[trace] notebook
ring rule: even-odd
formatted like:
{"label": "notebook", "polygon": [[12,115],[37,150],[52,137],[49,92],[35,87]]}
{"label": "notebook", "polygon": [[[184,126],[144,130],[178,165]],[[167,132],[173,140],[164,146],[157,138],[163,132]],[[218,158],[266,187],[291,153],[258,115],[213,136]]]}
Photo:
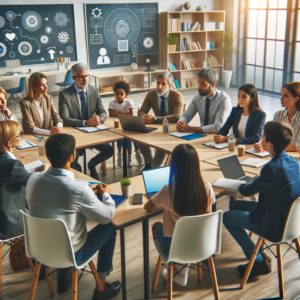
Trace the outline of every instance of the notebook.
{"label": "notebook", "polygon": [[220,143],[218,144],[212,141],[213,142],[204,143],[203,145],[214,148],[219,150],[224,148],[228,147],[228,143]]}
{"label": "notebook", "polygon": [[107,130],[111,128],[104,125],[97,125],[99,126],[91,127],[74,127],[77,129],[86,133],[90,133],[100,131]]}
{"label": "notebook", "polygon": [[22,150],[31,148],[36,147],[37,147],[37,144],[34,143],[26,140],[26,141],[24,140],[22,141],[21,142],[19,147],[17,147],[17,149]]}
{"label": "notebook", "polygon": [[25,168],[27,172],[30,172],[36,169],[37,168],[38,168],[45,164],[45,162],[41,160],[37,160],[37,161],[32,162],[24,165]]}
{"label": "notebook", "polygon": [[[124,202],[124,201],[128,199],[128,196],[118,195],[114,194],[110,194],[110,195],[115,202],[116,209],[117,208]],[[99,193],[97,196],[100,201],[102,201],[102,195]]]}
{"label": "notebook", "polygon": [[187,140],[192,140],[196,139],[207,136],[202,134],[196,133],[188,133],[178,132],[174,132],[176,133],[172,133],[169,135],[180,138]]}
{"label": "notebook", "polygon": [[253,146],[252,148],[246,149],[245,152],[251,154],[261,157],[265,157],[270,155],[267,151],[261,152],[257,152]]}
{"label": "notebook", "polygon": [[268,161],[260,159],[254,158],[247,158],[247,159],[241,162],[241,165],[257,168],[259,168],[266,164],[267,162],[268,164]]}
{"label": "notebook", "polygon": [[223,178],[219,178],[214,182],[212,186],[216,188],[220,188],[235,192],[236,192],[241,184],[247,184],[245,183],[247,182],[238,180]]}

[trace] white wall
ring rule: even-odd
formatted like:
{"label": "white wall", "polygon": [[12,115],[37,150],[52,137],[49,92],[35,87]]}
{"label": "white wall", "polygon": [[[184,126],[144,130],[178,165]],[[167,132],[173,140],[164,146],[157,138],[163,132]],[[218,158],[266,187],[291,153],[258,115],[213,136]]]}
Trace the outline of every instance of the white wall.
{"label": "white wall", "polygon": [[[87,63],[87,57],[85,33],[84,16],[83,3],[102,3],[99,1],[91,1],[77,0],[73,1],[67,0],[50,0],[46,1],[36,0],[28,0],[25,4],[33,4],[74,3],[75,11],[76,33],[78,60],[83,63]],[[207,6],[204,10],[217,10],[222,9],[222,0],[190,0],[191,6],[190,11],[194,11],[197,5]],[[166,11],[174,11],[181,10],[184,0],[158,0],[159,6],[159,12]],[[26,71],[30,68],[32,71],[36,71],[48,69],[56,69],[57,67],[56,63],[54,64],[41,65],[25,66],[13,71]],[[59,87],[54,85],[55,82],[63,81],[65,76],[52,76],[48,78],[49,92],[59,91]],[[9,81],[0,82],[0,86],[4,88],[10,88],[18,85],[18,80],[11,80]],[[1,4],[24,4],[25,1],[17,0],[0,0]],[[127,3],[131,1],[126,0],[111,0],[106,3]],[[0,69],[0,74],[11,70],[4,68]],[[142,0],[138,1],[132,1],[142,3],[151,1]],[[1,14],[1,5],[0,6],[0,16]],[[151,2],[157,2],[156,0]],[[91,82],[93,85],[93,80]]]}

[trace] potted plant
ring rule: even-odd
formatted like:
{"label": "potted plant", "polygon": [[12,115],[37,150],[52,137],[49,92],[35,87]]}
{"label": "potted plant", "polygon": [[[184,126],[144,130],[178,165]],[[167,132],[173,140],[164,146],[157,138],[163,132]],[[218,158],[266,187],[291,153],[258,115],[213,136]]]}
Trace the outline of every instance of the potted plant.
{"label": "potted plant", "polygon": [[[202,5],[200,5],[196,7],[196,11],[202,11]],[[203,7],[206,8],[205,4]]]}
{"label": "potted plant", "polygon": [[228,60],[232,58],[233,54],[237,54],[237,50],[233,45],[233,43],[234,39],[238,36],[234,36],[232,31],[227,31],[223,33],[223,38],[221,44],[221,49],[223,53],[224,61],[223,78],[223,82],[225,82],[225,88],[229,88],[232,76],[232,70],[228,70]]}
{"label": "potted plant", "polygon": [[130,196],[131,192],[131,180],[126,177],[125,177],[120,180],[122,192],[122,195],[126,196]]}
{"label": "potted plant", "polygon": [[166,38],[167,44],[169,44],[169,52],[176,52],[176,45],[180,43],[180,39],[178,35],[173,34],[169,34]]}

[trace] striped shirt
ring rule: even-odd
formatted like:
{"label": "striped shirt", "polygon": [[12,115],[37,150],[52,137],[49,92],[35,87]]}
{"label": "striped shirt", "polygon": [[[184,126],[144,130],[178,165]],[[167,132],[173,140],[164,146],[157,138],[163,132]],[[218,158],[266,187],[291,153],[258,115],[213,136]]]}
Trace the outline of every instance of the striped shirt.
{"label": "striped shirt", "polygon": [[291,144],[295,144],[296,147],[299,152],[300,149],[300,139],[299,141],[300,135],[300,111],[297,110],[297,111],[292,120],[292,123],[290,124],[288,119],[287,110],[281,110],[277,112],[274,115],[273,121],[282,122],[291,126],[293,130],[293,134],[294,134]]}

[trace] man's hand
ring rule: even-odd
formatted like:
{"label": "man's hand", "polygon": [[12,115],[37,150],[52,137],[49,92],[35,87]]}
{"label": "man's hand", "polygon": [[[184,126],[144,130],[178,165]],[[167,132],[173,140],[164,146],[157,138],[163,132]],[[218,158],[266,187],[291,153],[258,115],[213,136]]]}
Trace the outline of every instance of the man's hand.
{"label": "man's hand", "polygon": [[188,125],[182,121],[178,121],[176,126],[177,130],[177,131],[182,132],[190,132],[190,130],[191,130],[189,125]]}
{"label": "man's hand", "polygon": [[260,141],[256,143],[254,143],[254,147],[257,152],[263,152],[264,151],[261,144],[261,141]]}
{"label": "man's hand", "polygon": [[7,117],[10,118],[12,115],[11,111],[7,108],[3,108],[5,109],[1,109],[1,113]]}
{"label": "man's hand", "polygon": [[85,121],[86,126],[91,127],[97,126],[101,124],[101,121],[98,115],[92,115],[92,116],[89,120]]}
{"label": "man's hand", "polygon": [[52,126],[50,130],[50,134],[52,135],[62,133],[63,132],[63,128],[61,127],[56,127]]}
{"label": "man's hand", "polygon": [[26,155],[16,155],[16,159],[19,160],[21,158],[25,158],[28,156]]}
{"label": "man's hand", "polygon": [[154,116],[150,114],[145,114],[144,116],[143,114],[144,121],[146,124],[150,124],[154,123]]}
{"label": "man's hand", "polygon": [[105,193],[109,193],[109,194],[111,193],[111,189],[110,188],[107,184],[103,183],[102,184],[98,184],[96,187],[96,188],[101,194],[102,195]]}
{"label": "man's hand", "polygon": [[33,173],[34,172],[40,172],[47,171],[50,166],[48,163],[45,163],[45,164],[38,168],[34,169]]}
{"label": "man's hand", "polygon": [[218,144],[219,143],[223,143],[228,142],[228,137],[227,137],[220,135],[215,135],[214,138],[214,142]]}

